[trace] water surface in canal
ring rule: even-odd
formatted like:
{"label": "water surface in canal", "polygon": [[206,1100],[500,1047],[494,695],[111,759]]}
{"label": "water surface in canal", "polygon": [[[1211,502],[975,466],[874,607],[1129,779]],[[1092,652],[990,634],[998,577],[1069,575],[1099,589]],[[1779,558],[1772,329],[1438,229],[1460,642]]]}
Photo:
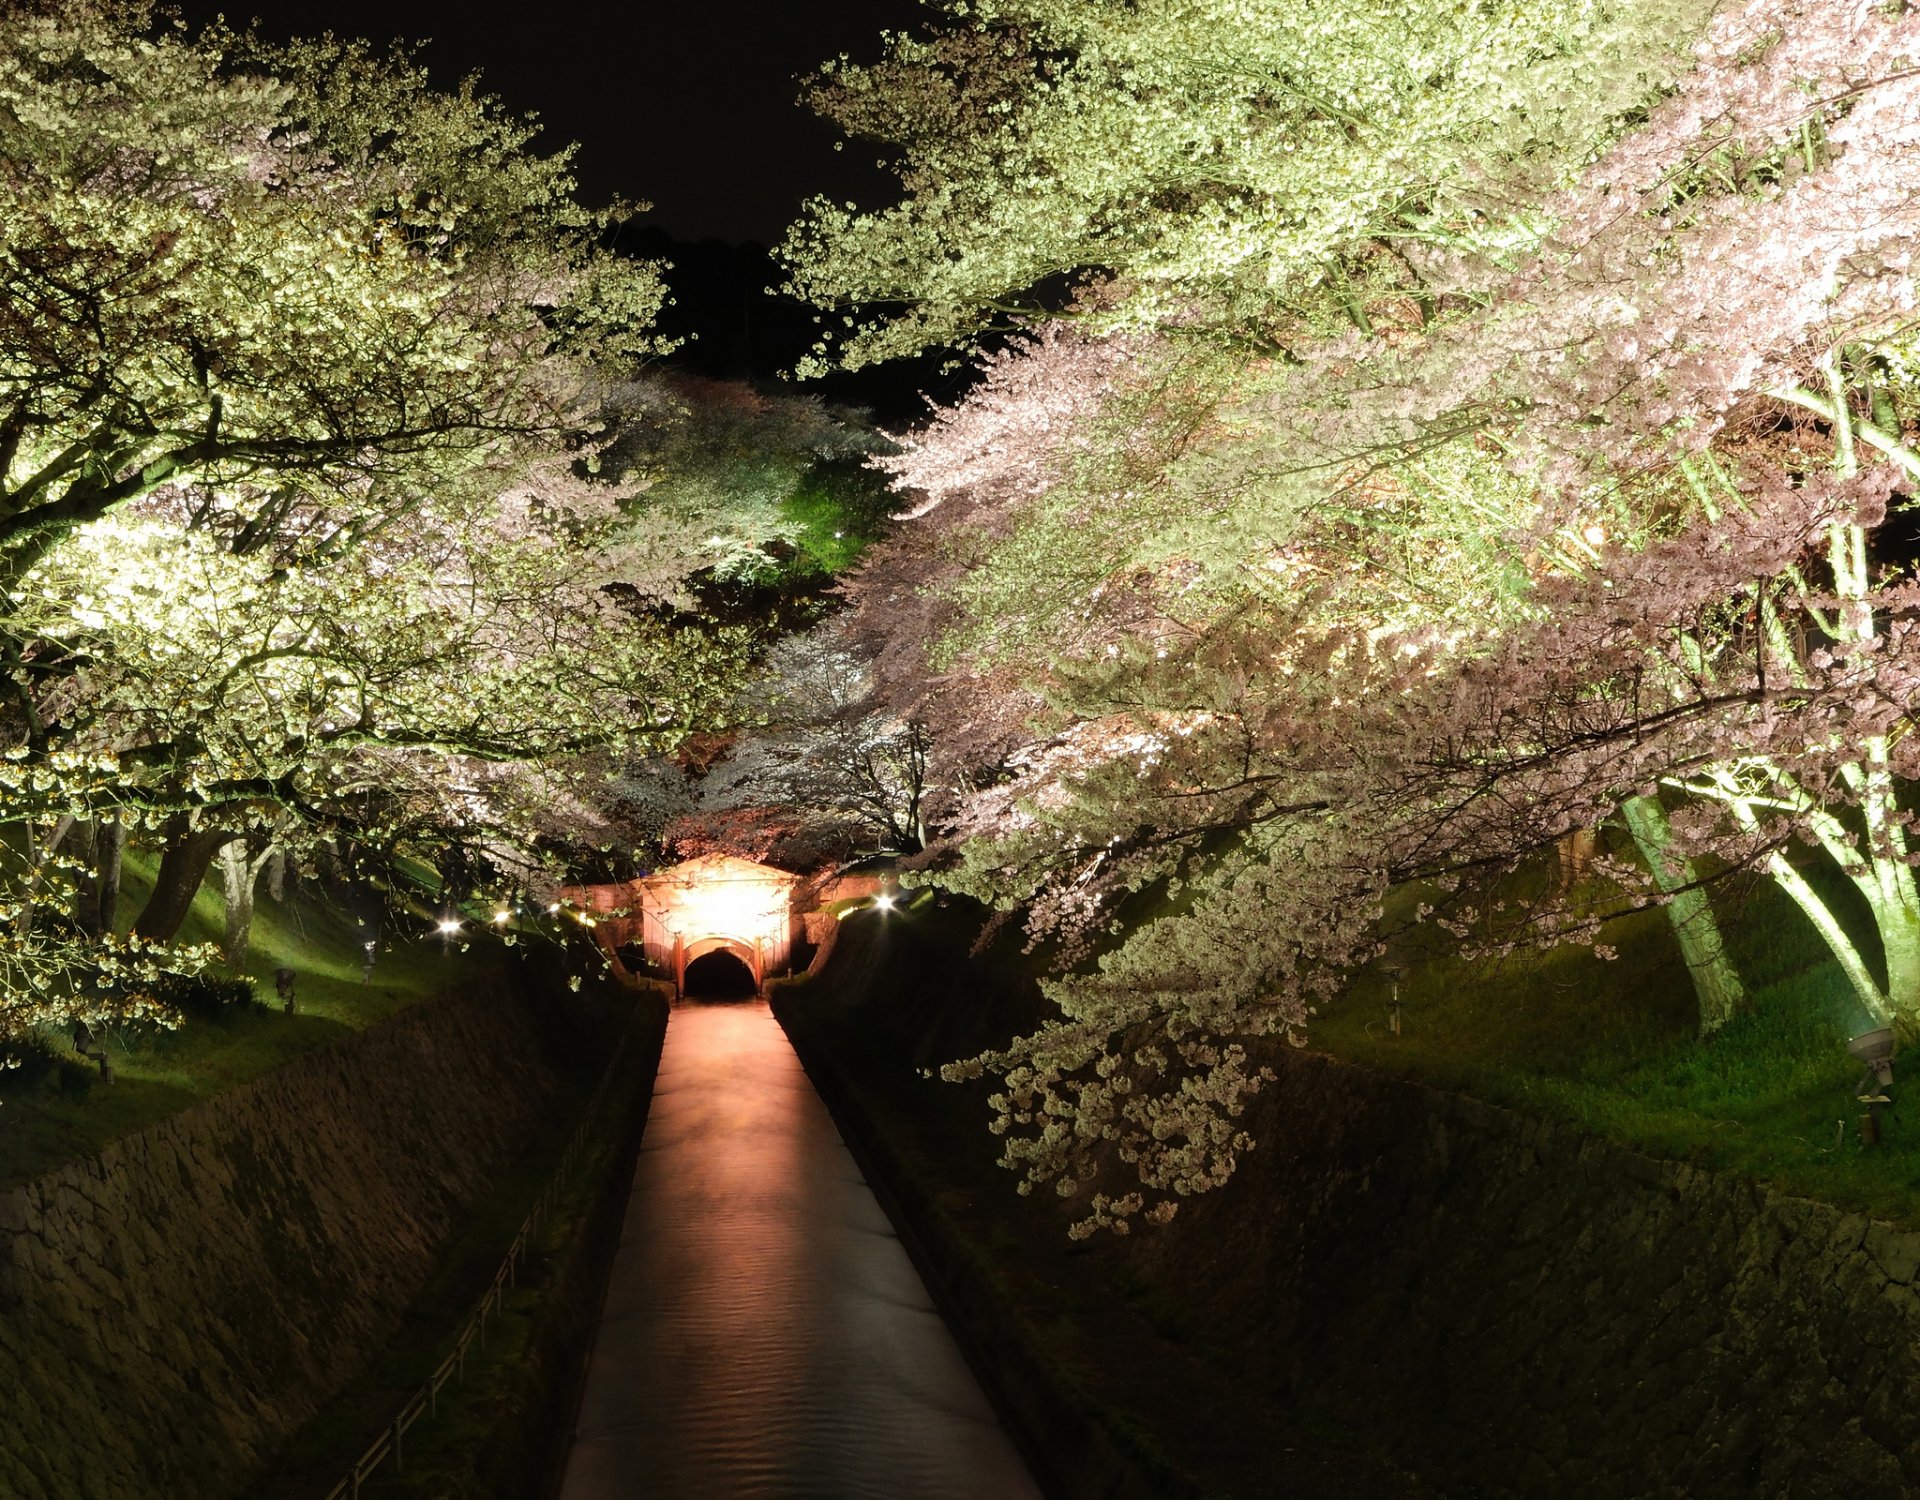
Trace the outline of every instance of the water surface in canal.
{"label": "water surface in canal", "polygon": [[562,1500],[787,1500],[787,1496],[842,1500],[1037,1500],[1038,1492],[765,1003],[676,1006],[667,1030],[658,1079],[561,1493]]}

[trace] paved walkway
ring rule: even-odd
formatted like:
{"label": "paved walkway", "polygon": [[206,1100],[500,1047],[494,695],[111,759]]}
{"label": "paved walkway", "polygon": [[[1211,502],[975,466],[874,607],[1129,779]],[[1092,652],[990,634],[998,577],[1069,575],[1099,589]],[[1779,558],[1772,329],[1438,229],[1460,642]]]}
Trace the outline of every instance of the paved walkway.
{"label": "paved walkway", "polygon": [[999,1423],[766,1005],[751,1003],[674,1009],[560,1500],[866,1500],[1038,1500],[1039,1491]]}

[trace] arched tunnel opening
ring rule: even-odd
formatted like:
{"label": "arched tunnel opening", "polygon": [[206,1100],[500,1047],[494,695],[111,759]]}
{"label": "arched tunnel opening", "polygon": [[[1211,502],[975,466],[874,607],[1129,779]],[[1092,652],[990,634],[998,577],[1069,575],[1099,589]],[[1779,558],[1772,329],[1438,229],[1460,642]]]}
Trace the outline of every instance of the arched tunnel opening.
{"label": "arched tunnel opening", "polygon": [[717,949],[693,959],[686,965],[682,988],[684,997],[712,1001],[734,1001],[754,998],[759,992],[751,968],[735,954],[725,949]]}

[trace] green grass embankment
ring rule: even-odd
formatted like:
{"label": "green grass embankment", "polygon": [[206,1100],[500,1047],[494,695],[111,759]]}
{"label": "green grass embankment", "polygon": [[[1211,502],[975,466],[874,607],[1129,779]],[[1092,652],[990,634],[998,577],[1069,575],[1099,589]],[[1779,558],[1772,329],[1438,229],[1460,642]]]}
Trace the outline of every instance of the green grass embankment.
{"label": "green grass embankment", "polygon": [[[1389,1026],[1390,979],[1367,972],[1308,1028],[1308,1045],[1362,1065],[1584,1128],[1655,1156],[1752,1176],[1788,1191],[1920,1227],[1920,1101],[1892,1119],[1883,1144],[1870,1150],[1860,1142],[1854,1086],[1862,1069],[1845,1051],[1847,1039],[1870,1026],[1833,958],[1801,912],[1771,884],[1759,884],[1721,918],[1728,946],[1749,993],[1749,1008],[1710,1039],[1698,1037],[1698,1002],[1665,913],[1649,911],[1609,923],[1601,937],[1618,956],[1607,960],[1580,946],[1477,962],[1436,955],[1414,961],[1400,985],[1403,1027],[1396,1037]],[[1864,918],[1838,890],[1829,892],[1849,924],[1865,931]],[[1895,1098],[1904,1092],[1897,1064]]]}
{"label": "green grass embankment", "polygon": [[[24,1180],[247,1081],[292,1058],[384,1021],[404,1008],[498,972],[505,951],[489,935],[464,952],[460,943],[445,944],[422,924],[376,926],[294,891],[284,903],[261,898],[252,927],[249,970],[262,1006],[237,1010],[218,1021],[189,1020],[176,1030],[124,1026],[101,1035],[116,1076],[111,1086],[95,1082],[81,1096],[62,1094],[56,1073],[22,1086],[19,1079],[0,1072],[0,1186]],[[224,923],[220,895],[210,884],[201,891],[179,939],[182,943],[217,942]],[[152,886],[152,861],[128,855],[121,908],[129,920]],[[275,997],[274,971],[287,966],[296,972],[297,1013],[287,1017]],[[364,944],[371,937],[381,944],[370,983],[362,983]],[[47,1032],[43,1040],[68,1055],[72,1038]]]}

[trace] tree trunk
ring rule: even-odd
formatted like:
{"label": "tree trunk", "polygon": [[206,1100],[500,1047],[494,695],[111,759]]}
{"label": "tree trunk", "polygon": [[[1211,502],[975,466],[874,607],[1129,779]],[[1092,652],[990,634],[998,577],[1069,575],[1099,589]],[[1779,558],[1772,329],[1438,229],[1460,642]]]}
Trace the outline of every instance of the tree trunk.
{"label": "tree trunk", "polygon": [[151,941],[169,943],[177,935],[188,915],[217,851],[235,837],[229,828],[191,828],[183,816],[176,816],[166,824],[167,842],[164,847],[153,892],[133,924],[133,933]]}
{"label": "tree trunk", "polygon": [[1875,910],[1876,924],[1884,949],[1887,973],[1887,998],[1907,1041],[1920,1040],[1920,916],[1903,904],[1891,910]]}
{"label": "tree trunk", "polygon": [[1565,898],[1590,872],[1596,845],[1596,830],[1589,828],[1579,828],[1570,831],[1559,840],[1556,846],[1559,870],[1557,896]]}
{"label": "tree trunk", "polygon": [[80,930],[89,937],[97,939],[103,935],[97,924],[98,901],[95,884],[100,825],[92,821],[82,820],[77,822],[67,840],[68,856],[83,865],[85,872],[77,878],[74,895],[73,918]]}
{"label": "tree trunk", "polygon": [[[36,841],[32,823],[23,826],[28,862],[36,867],[56,854],[76,824],[72,816],[61,816],[44,842]],[[37,898],[46,885],[45,875],[37,868],[29,879],[27,889],[28,900],[24,902],[14,923],[15,939],[23,939],[31,932],[35,915]]]}
{"label": "tree trunk", "polygon": [[1637,796],[1625,800],[1621,809],[1637,846],[1648,863],[1657,887],[1669,897],[1665,907],[1694,985],[1699,1007],[1699,1034],[1710,1037],[1747,1003],[1744,988],[1725,946],[1717,920],[1691,860],[1673,855],[1671,828],[1663,807],[1656,798]]}
{"label": "tree trunk", "polygon": [[117,925],[125,833],[125,825],[116,817],[97,823],[95,841],[95,872],[91,894],[93,903],[92,922],[97,935],[112,934]]}
{"label": "tree trunk", "polygon": [[256,865],[252,859],[245,838],[236,838],[221,846],[218,857],[222,878],[225,917],[223,951],[227,967],[236,977],[246,974],[251,924],[253,918]]}

